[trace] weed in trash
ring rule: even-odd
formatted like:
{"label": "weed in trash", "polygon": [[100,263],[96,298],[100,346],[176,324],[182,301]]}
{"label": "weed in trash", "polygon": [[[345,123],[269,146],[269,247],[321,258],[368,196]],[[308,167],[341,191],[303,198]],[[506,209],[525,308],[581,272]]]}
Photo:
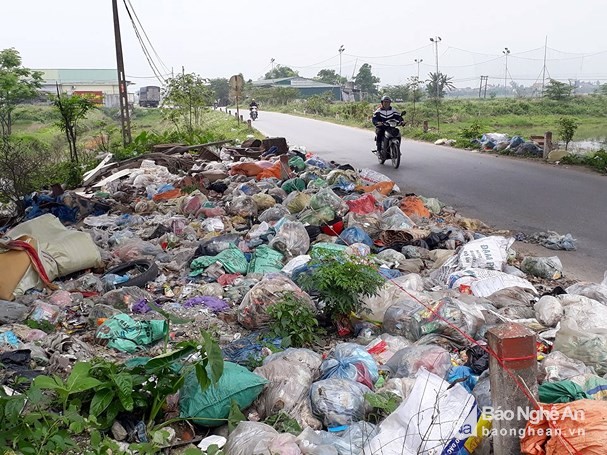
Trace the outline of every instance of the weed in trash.
{"label": "weed in trash", "polygon": [[306,301],[297,297],[293,292],[284,294],[280,301],[268,308],[267,313],[273,319],[270,323],[270,336],[283,339],[283,347],[294,347],[298,348],[311,346],[319,341],[319,335],[323,334],[323,329],[319,328],[319,324],[314,311]]}
{"label": "weed in trash", "polygon": [[311,273],[302,273],[298,280],[304,290],[308,292],[319,292],[321,299],[326,303],[325,311],[334,322],[353,313],[361,313],[361,296],[375,296],[386,280],[377,272],[376,268],[364,258],[344,255],[334,256],[327,254],[310,260],[309,266]]}
{"label": "weed in trash", "polygon": [[296,420],[288,415],[286,412],[281,411],[277,413],[266,418],[265,423],[271,426],[275,429],[280,433],[290,433],[296,436],[298,436],[303,430]]}

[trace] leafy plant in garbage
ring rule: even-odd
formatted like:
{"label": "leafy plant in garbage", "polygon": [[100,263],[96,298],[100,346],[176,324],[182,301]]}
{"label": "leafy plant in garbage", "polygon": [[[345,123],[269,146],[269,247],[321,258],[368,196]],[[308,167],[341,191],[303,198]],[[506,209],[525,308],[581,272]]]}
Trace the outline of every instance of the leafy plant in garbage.
{"label": "leafy plant in garbage", "polygon": [[154,302],[149,301],[148,305],[151,309],[157,312],[164,317],[167,324],[167,329],[166,334],[164,340],[164,352],[167,352],[168,346],[170,339],[170,326],[171,322],[177,324],[185,324],[190,322],[190,321],[180,318],[167,312]]}
{"label": "leafy plant in garbage", "polygon": [[[49,376],[39,376],[34,379],[33,383],[34,387],[44,390],[51,390],[55,392],[62,407],[64,412],[68,410],[68,401],[72,396],[95,388],[101,385],[101,381],[90,376],[91,363],[84,362],[75,363],[69,376],[65,381],[57,375]],[[77,402],[72,404],[78,404]]]}
{"label": "leafy plant in garbage", "polygon": [[377,393],[367,393],[364,395],[365,399],[373,409],[368,416],[369,421],[376,423],[378,423],[397,409],[402,400],[399,396],[391,392],[379,392]]}
{"label": "leafy plant in garbage", "polygon": [[202,330],[202,341],[195,340],[182,342],[176,345],[174,350],[151,359],[143,365],[132,369],[133,373],[140,374],[150,379],[141,386],[150,397],[152,403],[147,416],[147,426],[149,430],[160,428],[179,419],[173,419],[156,426],[156,420],[168,397],[178,392],[189,374],[194,371],[202,390],[206,390],[211,384],[216,384],[223,373],[223,357],[220,349],[216,342],[212,340],[209,334]]}
{"label": "leafy plant in garbage", "polygon": [[296,436],[298,436],[303,430],[296,420],[291,417],[286,413],[280,410],[279,412],[266,418],[264,422],[265,423],[271,426],[275,429],[280,433],[290,433]]}
{"label": "leafy plant in garbage", "polygon": [[284,347],[305,347],[313,345],[319,341],[319,336],[323,331],[320,327],[314,311],[306,301],[298,297],[292,292],[288,292],[283,294],[280,300],[273,305],[269,306],[267,313],[271,317],[270,328],[270,336],[278,338],[282,338]]}
{"label": "leafy plant in garbage", "polygon": [[87,424],[85,419],[72,409],[60,412],[52,411],[52,400],[38,388],[32,387],[23,393],[10,395],[0,386],[0,447],[5,449],[9,448],[18,453],[27,454],[37,454],[60,453],[79,449],[70,435],[81,433]]}
{"label": "leafy plant in garbage", "polygon": [[482,135],[486,128],[479,120],[475,120],[469,125],[471,126],[466,126],[460,129],[459,136],[463,139],[467,139],[465,140],[471,141],[475,139],[479,139]]}
{"label": "leafy plant in garbage", "polygon": [[385,281],[372,264],[365,259],[357,256],[323,254],[308,263],[310,270],[300,275],[297,281],[306,292],[318,292],[321,299],[325,302],[326,306],[324,310],[335,323],[339,318],[355,313],[359,313],[362,309],[361,298],[376,295]]}
{"label": "leafy plant in garbage", "polygon": [[50,322],[45,320],[35,321],[37,320],[29,319],[24,322],[26,326],[32,329],[36,329],[41,330],[48,334],[56,332],[56,326]]}

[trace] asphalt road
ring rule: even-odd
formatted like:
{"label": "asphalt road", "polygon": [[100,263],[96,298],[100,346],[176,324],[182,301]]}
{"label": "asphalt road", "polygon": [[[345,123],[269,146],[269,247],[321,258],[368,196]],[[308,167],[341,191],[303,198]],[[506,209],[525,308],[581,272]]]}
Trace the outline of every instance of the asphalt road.
{"label": "asphalt road", "polygon": [[269,137],[285,137],[290,145],[305,146],[307,150],[341,163],[348,163],[357,168],[367,167],[383,173],[393,179],[403,191],[436,198],[456,209],[464,216],[480,219],[494,228],[514,230],[529,234],[540,231],[552,230],[562,234],[571,233],[577,240],[577,250],[572,252],[551,250],[541,247],[522,244],[516,244],[538,256],[559,256],[564,266],[566,276],[598,282],[602,281],[607,264],[607,177],[581,169],[549,165],[528,160],[497,156],[408,140],[404,141],[401,149],[403,153],[400,169],[395,170],[388,163],[380,165],[372,152],[374,132],[290,115],[261,111],[254,127]]}

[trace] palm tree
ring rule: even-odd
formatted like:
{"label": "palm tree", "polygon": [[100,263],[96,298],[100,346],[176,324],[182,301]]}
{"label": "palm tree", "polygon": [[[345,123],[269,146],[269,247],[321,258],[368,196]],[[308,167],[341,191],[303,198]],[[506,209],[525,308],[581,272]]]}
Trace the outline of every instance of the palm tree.
{"label": "palm tree", "polygon": [[450,91],[456,89],[452,81],[453,78],[442,73],[438,72],[439,73],[429,73],[429,79],[427,82],[426,90],[431,98],[444,98],[447,90]]}

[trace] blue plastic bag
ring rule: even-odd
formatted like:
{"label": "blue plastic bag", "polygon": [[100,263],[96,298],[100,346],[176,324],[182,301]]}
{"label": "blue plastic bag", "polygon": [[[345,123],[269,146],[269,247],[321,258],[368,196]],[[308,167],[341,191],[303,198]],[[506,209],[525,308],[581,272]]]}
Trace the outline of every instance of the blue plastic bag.
{"label": "blue plastic bag", "polygon": [[378,366],[372,356],[362,347],[353,343],[343,343],[336,346],[326,359],[321,365],[320,370],[322,380],[335,378],[352,380],[372,388],[379,378]]}
{"label": "blue plastic bag", "polygon": [[363,229],[358,226],[354,226],[344,230],[341,234],[339,238],[336,243],[341,244],[351,245],[357,243],[362,243],[370,247],[374,246],[373,245],[373,241],[367,233]]}
{"label": "blue plastic bag", "polygon": [[464,366],[458,366],[456,367],[451,367],[447,373],[445,380],[450,383],[457,381],[464,387],[470,394],[478,382],[479,376],[475,375],[471,369],[471,368]]}

